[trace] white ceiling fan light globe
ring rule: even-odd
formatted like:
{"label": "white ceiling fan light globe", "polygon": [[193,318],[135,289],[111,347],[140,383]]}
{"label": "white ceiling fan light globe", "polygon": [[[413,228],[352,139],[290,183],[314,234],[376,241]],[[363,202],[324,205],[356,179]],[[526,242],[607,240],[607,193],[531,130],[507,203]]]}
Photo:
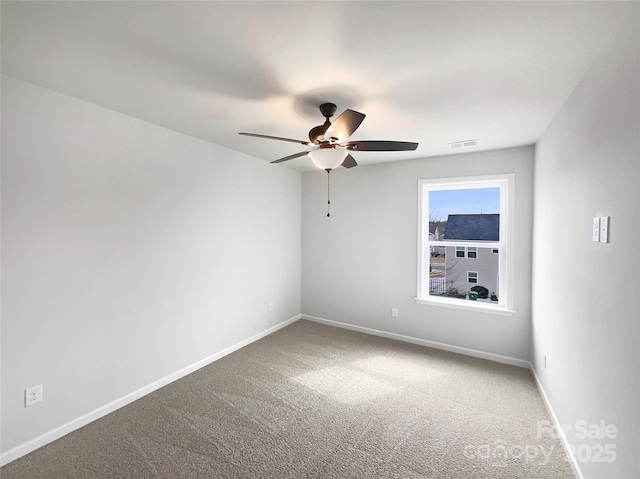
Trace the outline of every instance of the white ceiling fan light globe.
{"label": "white ceiling fan light globe", "polygon": [[321,148],[321,149],[310,151],[308,155],[316,166],[324,170],[332,170],[340,166],[346,158],[348,151],[341,148]]}

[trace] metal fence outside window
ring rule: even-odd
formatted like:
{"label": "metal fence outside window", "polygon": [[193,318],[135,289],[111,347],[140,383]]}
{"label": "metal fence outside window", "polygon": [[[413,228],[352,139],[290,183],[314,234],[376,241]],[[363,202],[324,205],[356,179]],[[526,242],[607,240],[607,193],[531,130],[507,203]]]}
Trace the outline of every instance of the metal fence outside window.
{"label": "metal fence outside window", "polygon": [[429,294],[436,295],[443,294],[447,292],[446,283],[446,278],[429,278]]}

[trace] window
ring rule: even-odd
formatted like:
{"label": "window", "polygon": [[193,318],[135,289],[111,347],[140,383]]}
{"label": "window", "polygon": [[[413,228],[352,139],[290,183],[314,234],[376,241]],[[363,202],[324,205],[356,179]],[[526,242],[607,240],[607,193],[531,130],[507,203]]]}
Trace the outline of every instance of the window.
{"label": "window", "polygon": [[455,251],[456,257],[463,258],[467,257],[468,258],[477,258],[477,247],[476,247],[455,246]]}
{"label": "window", "polygon": [[[441,179],[419,181],[418,272],[416,302],[423,304],[434,304],[469,309],[483,309],[505,314],[512,314],[512,276],[513,259],[510,246],[513,224],[513,187],[514,175],[504,175]],[[467,301],[471,288],[482,292],[476,301]],[[438,229],[438,234],[434,235],[432,231]]]}

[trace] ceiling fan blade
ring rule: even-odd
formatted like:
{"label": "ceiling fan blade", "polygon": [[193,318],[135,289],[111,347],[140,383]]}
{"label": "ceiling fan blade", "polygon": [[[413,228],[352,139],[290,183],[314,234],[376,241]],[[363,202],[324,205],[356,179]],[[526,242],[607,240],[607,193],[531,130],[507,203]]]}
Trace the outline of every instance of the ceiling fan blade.
{"label": "ceiling fan blade", "polygon": [[349,154],[348,154],[344,161],[343,160],[342,166],[346,168],[351,168],[357,166],[357,164],[354,158]]}
{"label": "ceiling fan blade", "polygon": [[339,143],[344,141],[351,136],[360,125],[364,119],[366,115],[353,110],[348,109],[339,115],[327,130],[325,134],[325,139],[329,140],[333,139]]}
{"label": "ceiling fan blade", "polygon": [[351,141],[343,145],[347,149],[353,151],[409,151],[416,150],[418,143],[410,142],[366,140],[364,141]]}
{"label": "ceiling fan blade", "polygon": [[288,138],[272,136],[252,133],[241,132],[240,135],[250,136],[254,137],[263,138],[282,141],[292,142],[301,144],[309,146],[313,144],[308,141],[292,139]]}
{"label": "ceiling fan blade", "polygon": [[279,163],[293,159],[307,155],[310,151],[305,151],[294,154],[270,162],[273,163]]}

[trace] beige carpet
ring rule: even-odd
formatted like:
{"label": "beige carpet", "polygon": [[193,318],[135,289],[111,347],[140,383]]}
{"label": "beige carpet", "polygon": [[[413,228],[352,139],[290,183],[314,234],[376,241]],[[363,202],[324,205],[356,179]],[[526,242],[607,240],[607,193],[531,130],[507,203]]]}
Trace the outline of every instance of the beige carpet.
{"label": "beige carpet", "polygon": [[522,369],[385,339],[301,320],[30,454],[0,469],[1,479],[72,478],[278,478],[510,478],[574,478],[560,442],[546,435],[538,437],[537,422],[551,421],[529,370]]}

